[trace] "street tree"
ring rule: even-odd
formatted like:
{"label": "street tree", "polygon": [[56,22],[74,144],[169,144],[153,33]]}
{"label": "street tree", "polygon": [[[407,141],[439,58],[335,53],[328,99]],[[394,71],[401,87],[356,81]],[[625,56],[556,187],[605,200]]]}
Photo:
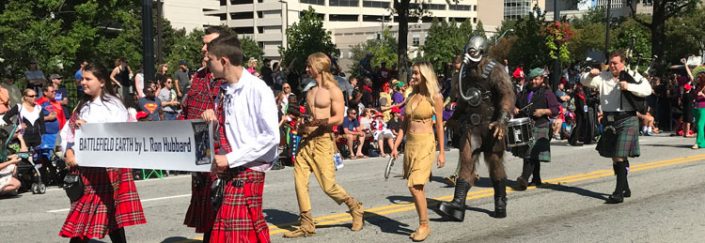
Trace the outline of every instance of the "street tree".
{"label": "street tree", "polygon": [[651,31],[651,51],[653,55],[656,55],[656,62],[660,64],[664,64],[664,54],[666,50],[666,31],[667,21],[672,18],[681,15],[686,11],[691,9],[695,9],[697,5],[702,1],[698,0],[649,0],[652,4],[652,9],[653,9],[650,21],[639,18],[637,14],[637,3],[644,2],[643,0],[628,0],[627,3],[632,13],[633,19]]}
{"label": "street tree", "polygon": [[[406,82],[410,71],[410,66],[407,52],[408,36],[408,26],[410,17],[419,18],[433,14],[424,5],[431,3],[431,0],[393,0],[392,11],[397,15],[398,25],[398,47],[397,54],[398,56],[399,80]],[[451,4],[457,4],[462,0],[445,0],[446,3]]]}
{"label": "street tree", "polygon": [[366,42],[358,44],[352,47],[351,51],[353,54],[353,63],[349,67],[353,76],[362,76],[362,73],[360,65],[360,61],[365,58],[368,54],[372,54],[371,65],[372,67],[376,67],[380,66],[382,62],[386,62],[388,68],[397,64],[398,59],[397,56],[397,40],[391,32],[389,28],[386,28],[383,32],[379,39],[375,39],[367,40]]}
{"label": "street tree", "polygon": [[306,59],[311,53],[322,52],[330,55],[339,53],[334,43],[332,43],[331,32],[323,28],[323,21],[318,16],[313,8],[309,6],[308,10],[302,11],[300,21],[289,27],[286,32],[288,47],[279,47],[279,52],[282,57],[282,66],[288,66],[293,62],[291,71],[297,73],[303,73],[305,70]]}
{"label": "street tree", "polygon": [[467,42],[469,37],[472,32],[472,26],[463,23],[462,27],[453,21],[449,23],[445,21],[434,18],[422,48],[424,54],[422,59],[428,61],[433,64],[435,70],[438,74],[442,72],[446,63],[452,62],[453,58],[463,50],[464,46]]}

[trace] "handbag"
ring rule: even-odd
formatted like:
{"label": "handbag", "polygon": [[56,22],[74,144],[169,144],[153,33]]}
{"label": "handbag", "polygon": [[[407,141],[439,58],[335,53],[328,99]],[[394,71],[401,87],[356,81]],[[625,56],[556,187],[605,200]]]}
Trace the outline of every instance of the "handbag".
{"label": "handbag", "polygon": [[84,190],[84,185],[81,178],[80,174],[76,173],[70,173],[72,174],[67,174],[64,178],[62,187],[65,191],[71,202],[75,202],[83,196]]}
{"label": "handbag", "polygon": [[214,209],[219,209],[223,199],[224,193],[224,188],[225,184],[223,180],[219,178],[213,182],[210,189],[211,189],[211,198],[210,196],[211,203]]}

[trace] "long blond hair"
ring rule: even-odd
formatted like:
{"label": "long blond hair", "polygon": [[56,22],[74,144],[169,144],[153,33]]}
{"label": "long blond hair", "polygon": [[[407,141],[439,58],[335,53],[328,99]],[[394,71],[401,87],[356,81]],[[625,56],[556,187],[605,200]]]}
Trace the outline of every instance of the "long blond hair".
{"label": "long blond hair", "polygon": [[433,67],[431,63],[424,61],[413,63],[413,67],[417,67],[422,77],[419,84],[416,85],[420,87],[419,89],[414,89],[413,93],[417,93],[427,97],[433,106],[434,104],[434,98],[438,95],[440,95],[440,90],[437,78],[435,72],[433,71]]}
{"label": "long blond hair", "polygon": [[330,70],[331,65],[331,61],[329,57],[325,54],[321,52],[317,52],[309,55],[307,60],[309,64],[314,70],[317,73],[322,76],[323,84],[324,88],[329,88],[333,86],[338,87],[338,85],[333,76]]}

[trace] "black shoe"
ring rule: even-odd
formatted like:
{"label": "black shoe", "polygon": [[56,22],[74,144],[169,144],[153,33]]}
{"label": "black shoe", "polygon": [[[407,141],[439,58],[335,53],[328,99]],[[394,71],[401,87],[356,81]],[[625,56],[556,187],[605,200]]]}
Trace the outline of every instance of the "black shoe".
{"label": "black shoe", "polygon": [[516,179],[516,185],[515,189],[519,191],[525,191],[527,189],[528,185],[528,181],[522,177],[521,176]]}
{"label": "black shoe", "polygon": [[456,221],[463,221],[466,209],[466,201],[467,193],[470,188],[471,187],[469,183],[460,178],[459,177],[456,181],[455,191],[453,200],[449,202],[442,202],[439,206],[439,210],[445,215]]}
{"label": "black shoe", "polygon": [[624,189],[622,196],[623,194],[623,197],[627,198],[631,197],[631,192],[629,188],[625,190]]}
{"label": "black shoe", "polygon": [[612,193],[614,194],[610,195],[606,201],[607,204],[618,204],[623,202],[624,201],[624,197],[623,193]]}
{"label": "black shoe", "polygon": [[534,178],[529,184],[530,186],[534,186],[539,187],[543,185],[542,181],[539,177],[538,179]]}
{"label": "black shoe", "polygon": [[507,214],[506,209],[507,202],[507,198],[504,196],[500,197],[495,197],[495,210],[494,217],[497,218],[505,218]]}

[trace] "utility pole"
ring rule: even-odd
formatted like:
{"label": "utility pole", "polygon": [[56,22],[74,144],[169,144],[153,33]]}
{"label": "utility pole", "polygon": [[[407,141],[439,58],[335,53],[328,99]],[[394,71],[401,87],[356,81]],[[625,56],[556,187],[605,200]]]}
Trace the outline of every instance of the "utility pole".
{"label": "utility pole", "polygon": [[143,58],[143,62],[144,76],[146,81],[154,80],[155,74],[153,36],[152,25],[153,27],[152,18],[152,0],[142,0],[142,24]]}
{"label": "utility pole", "polygon": [[[558,58],[554,61],[552,71],[553,75],[551,75],[551,88],[555,90],[558,86],[559,81],[560,83],[560,77],[562,76],[560,58],[560,54],[558,54]],[[560,21],[560,11],[558,7],[558,0],[553,0],[554,6],[554,22],[556,22]]]}
{"label": "utility pole", "polygon": [[162,4],[163,6],[162,0],[156,0],[157,6],[156,28],[157,32],[156,41],[156,49],[157,63],[161,64],[162,62],[163,64],[163,58],[162,51],[163,53],[162,34],[162,23],[161,19],[162,19],[163,12]]}
{"label": "utility pole", "polygon": [[606,27],[605,34],[605,47],[604,51],[606,59],[607,61],[609,57],[610,36],[610,30],[611,14],[611,10],[612,0],[608,0],[607,2],[606,15],[606,24],[605,29]]}

